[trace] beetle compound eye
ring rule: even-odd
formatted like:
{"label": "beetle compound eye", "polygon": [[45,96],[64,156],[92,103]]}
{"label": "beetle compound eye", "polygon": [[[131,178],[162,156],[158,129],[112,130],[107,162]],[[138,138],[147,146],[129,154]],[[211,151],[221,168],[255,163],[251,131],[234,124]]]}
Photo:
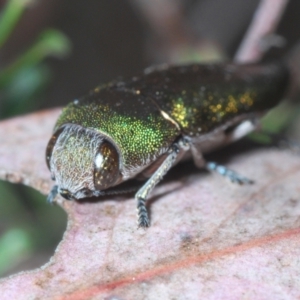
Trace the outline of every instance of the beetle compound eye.
{"label": "beetle compound eye", "polygon": [[99,150],[95,157],[94,166],[94,184],[96,190],[103,190],[110,187],[114,185],[119,178],[120,175],[119,170],[119,155],[115,148],[110,142],[104,141],[99,148]]}
{"label": "beetle compound eye", "polygon": [[62,127],[56,131],[52,136],[49,141],[46,150],[46,162],[49,169],[50,171],[50,162],[53,150],[54,147],[59,136],[63,131],[66,128]]}

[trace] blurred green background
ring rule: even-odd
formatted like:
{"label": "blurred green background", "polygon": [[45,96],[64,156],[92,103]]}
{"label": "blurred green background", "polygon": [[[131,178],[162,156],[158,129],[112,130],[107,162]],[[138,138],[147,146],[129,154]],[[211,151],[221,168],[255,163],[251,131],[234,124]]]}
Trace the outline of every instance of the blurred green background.
{"label": "blurred green background", "polygon": [[[91,0],[87,1],[75,0],[14,0],[4,1],[0,0],[0,120],[42,109],[64,105],[100,83],[121,76],[131,76],[152,64],[194,61],[222,60],[232,58],[245,33],[259,2],[258,0],[176,0],[147,1],[139,0]],[[27,187],[15,185],[0,181],[0,277],[20,271],[35,268],[48,261],[61,238],[66,226],[66,215],[58,206],[50,207],[46,204],[45,196]],[[293,28],[299,28],[300,1],[290,1],[277,31],[285,40],[285,46],[271,48],[266,55],[270,58],[283,57],[299,42],[300,33]],[[290,105],[285,105],[268,120],[269,128],[277,131],[296,110]],[[299,130],[293,129],[296,137]]]}
{"label": "blurred green background", "polygon": [[[8,275],[17,271],[38,266],[46,262],[60,240],[66,225],[66,217],[64,212],[57,207],[50,209],[45,206],[45,196],[30,188],[11,184],[0,181],[0,276]],[[11,59],[1,60],[0,77],[0,119],[7,118],[33,110],[40,106],[44,99],[43,94],[51,79],[51,68],[45,59],[49,57],[64,58],[70,54],[71,44],[68,38],[58,30],[50,29],[42,29],[31,44]],[[12,0],[6,2],[2,8],[0,20],[0,51],[5,47],[23,15],[34,1],[26,1]]]}

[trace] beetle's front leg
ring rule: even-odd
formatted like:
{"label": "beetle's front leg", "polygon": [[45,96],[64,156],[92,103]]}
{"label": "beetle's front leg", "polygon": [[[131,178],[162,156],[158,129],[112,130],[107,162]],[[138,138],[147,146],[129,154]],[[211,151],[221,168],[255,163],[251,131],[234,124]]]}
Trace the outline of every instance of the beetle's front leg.
{"label": "beetle's front leg", "polygon": [[137,200],[138,222],[138,227],[142,227],[145,228],[150,226],[150,223],[147,210],[146,205],[147,198],[149,194],[157,184],[161,181],[163,177],[172,167],[175,163],[177,159],[181,149],[185,150],[185,151],[189,149],[189,144],[183,139],[182,139],[172,145],[166,158],[157,170],[153,174],[148,180],[139,190],[135,196],[136,201]]}
{"label": "beetle's front leg", "polygon": [[58,193],[58,186],[56,185],[54,185],[48,195],[47,199],[47,203],[52,204],[55,202],[55,199]]}

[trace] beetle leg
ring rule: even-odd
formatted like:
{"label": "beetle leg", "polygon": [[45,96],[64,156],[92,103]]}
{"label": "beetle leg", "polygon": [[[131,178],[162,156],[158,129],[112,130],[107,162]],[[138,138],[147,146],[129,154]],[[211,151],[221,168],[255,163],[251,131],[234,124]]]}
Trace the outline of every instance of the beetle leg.
{"label": "beetle leg", "polygon": [[148,180],[138,191],[135,196],[137,201],[138,221],[138,227],[149,227],[150,223],[146,206],[146,201],[149,194],[153,189],[161,180],[165,174],[169,171],[176,161],[176,160],[181,149],[186,150],[190,148],[188,144],[183,138],[179,142],[172,145],[166,158],[161,165],[153,174]]}
{"label": "beetle leg", "polygon": [[253,182],[252,180],[247,178],[228,168],[222,165],[220,165],[214,162],[207,162],[205,165],[206,169],[210,171],[214,171],[225,177],[229,178],[232,182],[240,184],[252,184]]}
{"label": "beetle leg", "polygon": [[251,184],[254,182],[253,181],[222,165],[218,164],[215,162],[206,162],[202,155],[201,151],[199,149],[195,143],[191,143],[190,146],[195,165],[199,168],[205,168],[209,171],[211,171],[216,172],[225,177],[229,178],[232,182],[242,184]]}
{"label": "beetle leg", "polygon": [[193,159],[195,164],[198,168],[202,168],[205,167],[206,162],[201,152],[194,143],[190,143],[190,147]]}
{"label": "beetle leg", "polygon": [[54,185],[48,195],[47,199],[47,203],[52,204],[55,202],[56,201],[54,201],[58,193],[58,186],[56,185]]}

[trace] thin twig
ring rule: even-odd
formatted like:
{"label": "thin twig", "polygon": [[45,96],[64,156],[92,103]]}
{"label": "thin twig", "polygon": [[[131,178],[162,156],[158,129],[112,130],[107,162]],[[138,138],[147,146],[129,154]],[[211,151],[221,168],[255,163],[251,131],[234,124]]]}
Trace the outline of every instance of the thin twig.
{"label": "thin twig", "polygon": [[240,63],[249,62],[254,62],[260,60],[264,54],[267,48],[261,46],[262,40],[267,36],[274,32],[278,24],[286,6],[290,0],[261,0],[261,1],[254,16],[251,24],[235,56],[235,61]]}

